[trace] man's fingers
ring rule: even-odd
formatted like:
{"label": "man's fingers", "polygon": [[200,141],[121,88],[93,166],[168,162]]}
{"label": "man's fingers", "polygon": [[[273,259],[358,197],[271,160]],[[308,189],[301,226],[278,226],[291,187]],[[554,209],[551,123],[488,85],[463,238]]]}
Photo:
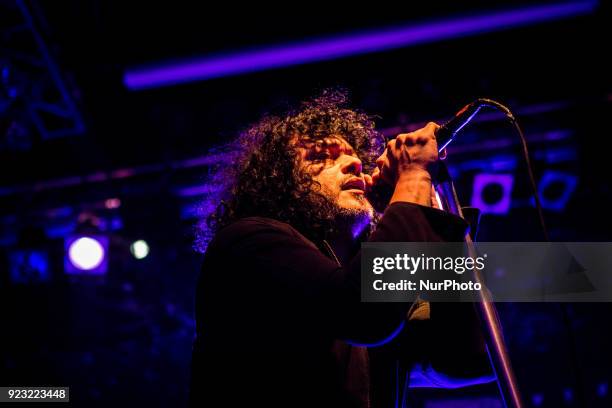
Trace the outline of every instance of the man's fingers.
{"label": "man's fingers", "polygon": [[430,129],[436,130],[436,129],[440,127],[441,126],[434,122],[428,122],[425,128]]}
{"label": "man's fingers", "polygon": [[397,135],[394,139],[387,142],[386,148],[382,156],[377,160],[377,164],[380,170],[380,179],[391,184],[395,182],[401,173],[412,171],[415,169],[420,170],[431,171],[435,167],[434,163],[438,160],[438,156],[437,145],[435,137],[435,131],[440,126],[434,122],[430,122],[422,128],[409,133],[404,133]]}
{"label": "man's fingers", "polygon": [[[373,176],[372,176],[368,174],[364,174],[364,179],[366,186],[366,190],[370,190],[373,184]],[[377,168],[375,171],[376,172]]]}
{"label": "man's fingers", "polygon": [[[372,184],[376,184],[380,178],[380,170],[378,167],[374,169],[370,178],[372,182]],[[366,182],[367,184],[367,181]]]}

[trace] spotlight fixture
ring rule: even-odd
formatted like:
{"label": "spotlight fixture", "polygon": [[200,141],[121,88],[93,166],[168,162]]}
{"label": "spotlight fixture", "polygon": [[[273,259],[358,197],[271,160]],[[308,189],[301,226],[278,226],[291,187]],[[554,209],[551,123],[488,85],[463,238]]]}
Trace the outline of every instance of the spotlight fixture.
{"label": "spotlight fixture", "polygon": [[480,209],[483,214],[496,214],[500,215],[507,214],[511,207],[511,197],[514,180],[514,176],[510,174],[477,174],[474,178],[471,206]]}
{"label": "spotlight fixture", "polygon": [[90,235],[86,236],[81,235],[70,237],[65,241],[65,271],[69,274],[89,274],[98,275],[105,274],[107,270],[108,237]]}

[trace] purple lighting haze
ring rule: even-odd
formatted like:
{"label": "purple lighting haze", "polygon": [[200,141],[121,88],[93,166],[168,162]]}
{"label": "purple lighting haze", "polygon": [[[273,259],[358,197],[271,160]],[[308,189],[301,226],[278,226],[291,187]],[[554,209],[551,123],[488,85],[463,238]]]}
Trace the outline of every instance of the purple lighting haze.
{"label": "purple lighting haze", "polygon": [[418,24],[357,33],[329,38],[263,48],[214,56],[209,56],[188,60],[130,69],[124,74],[124,83],[131,91],[179,84],[302,64],[400,48],[415,45],[456,38],[554,20],[591,13],[599,3],[595,0],[587,0],[527,7],[519,9],[493,12],[471,16],[451,18]]}

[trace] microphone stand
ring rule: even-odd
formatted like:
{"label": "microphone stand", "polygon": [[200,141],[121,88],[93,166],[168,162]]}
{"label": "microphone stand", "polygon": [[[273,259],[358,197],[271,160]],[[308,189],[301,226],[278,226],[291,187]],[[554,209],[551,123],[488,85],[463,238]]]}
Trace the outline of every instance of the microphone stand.
{"label": "microphone stand", "polygon": [[[479,290],[479,301],[474,305],[482,328],[490,361],[495,373],[503,403],[505,408],[523,408],[523,404],[504,339],[502,327],[493,301],[488,290]],[[439,167],[437,191],[445,210],[460,217],[465,219],[452,179],[444,162],[439,161]],[[468,231],[465,238],[470,257],[476,258],[477,256],[472,237]],[[481,283],[484,289],[485,285],[480,270],[473,268],[475,281]],[[475,232],[476,225],[469,227]]]}

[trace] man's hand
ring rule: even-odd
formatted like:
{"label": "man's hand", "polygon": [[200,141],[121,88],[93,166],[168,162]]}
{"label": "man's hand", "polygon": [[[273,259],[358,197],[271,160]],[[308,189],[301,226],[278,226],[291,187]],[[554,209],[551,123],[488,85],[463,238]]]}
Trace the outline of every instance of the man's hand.
{"label": "man's hand", "polygon": [[383,182],[395,187],[390,203],[397,201],[411,202],[426,206],[431,206],[432,175],[438,158],[438,150],[434,132],[440,126],[430,121],[425,127],[413,132],[399,135],[394,139],[388,142],[386,149],[376,162],[377,168],[372,175],[372,183]]}

